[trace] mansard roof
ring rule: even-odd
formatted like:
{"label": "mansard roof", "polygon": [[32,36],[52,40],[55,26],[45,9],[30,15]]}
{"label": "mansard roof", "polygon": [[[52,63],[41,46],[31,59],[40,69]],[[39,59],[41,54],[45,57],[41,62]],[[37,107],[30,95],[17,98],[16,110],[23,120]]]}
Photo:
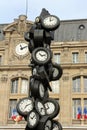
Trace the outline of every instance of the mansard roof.
{"label": "mansard roof", "polygon": [[[62,42],[79,41],[86,41],[87,39],[87,19],[77,19],[75,20],[62,20],[60,21],[60,25],[58,29],[55,31],[54,36],[54,41]],[[28,26],[24,27],[28,29],[30,26],[31,25],[34,23],[28,20],[27,21],[27,17],[23,15],[21,15],[20,14],[19,19],[15,19],[13,23],[9,24],[0,24],[0,41],[4,39],[4,34],[9,31],[11,31],[11,32],[16,30],[16,31],[19,31],[20,31],[21,27],[19,30],[16,29],[18,28],[17,24],[18,26],[18,23],[21,23],[19,22],[24,20],[27,25]]]}
{"label": "mansard roof", "polygon": [[61,42],[76,41],[86,41],[87,39],[87,19],[79,19],[75,20],[68,20],[60,21],[60,26],[55,32],[54,38],[55,36],[54,40],[57,41]]}

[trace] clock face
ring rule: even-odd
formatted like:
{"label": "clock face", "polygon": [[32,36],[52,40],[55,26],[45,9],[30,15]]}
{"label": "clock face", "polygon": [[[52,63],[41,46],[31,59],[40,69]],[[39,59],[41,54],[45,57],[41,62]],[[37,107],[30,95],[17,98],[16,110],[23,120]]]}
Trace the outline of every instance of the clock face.
{"label": "clock face", "polygon": [[47,120],[47,122],[46,122],[44,130],[51,130],[52,126],[52,124],[51,120]]}
{"label": "clock face", "polygon": [[45,105],[46,111],[48,115],[53,113],[55,110],[56,109],[54,104],[52,102],[49,102],[45,103]]}
{"label": "clock face", "polygon": [[38,98],[43,99],[45,95],[46,90],[44,86],[40,80],[37,80],[33,78],[31,78],[30,81],[30,88],[31,94],[34,98]]}
{"label": "clock face", "polygon": [[58,121],[54,120],[52,122],[53,126],[52,124],[52,130],[62,130],[62,126]]}
{"label": "clock face", "polygon": [[51,49],[40,47],[36,48],[32,53],[32,58],[35,63],[42,65],[42,64],[46,64],[51,60],[52,56],[52,52],[49,50]]}
{"label": "clock face", "polygon": [[26,115],[33,109],[34,105],[33,104],[33,100],[30,98],[24,98],[20,100],[17,105],[17,110],[20,115]]}
{"label": "clock face", "polygon": [[43,18],[45,19],[42,19],[42,25],[44,29],[45,27],[45,29],[50,31],[54,30],[58,28],[60,24],[60,21],[58,17],[53,15],[49,15]]}
{"label": "clock face", "polygon": [[16,53],[17,54],[21,56],[26,54],[28,51],[28,45],[25,43],[19,43],[16,47],[15,49]]}
{"label": "clock face", "polygon": [[44,50],[40,50],[38,51],[37,51],[36,55],[36,59],[40,61],[43,61],[47,60],[47,56],[48,57],[46,52]]}
{"label": "clock face", "polygon": [[33,128],[38,124],[39,120],[39,116],[37,112],[33,110],[29,113],[29,114],[27,118],[28,127],[31,128]]}
{"label": "clock face", "polygon": [[35,106],[35,107],[38,113],[42,116],[44,116],[46,113],[45,106],[44,105],[41,101],[37,100],[36,99]]}
{"label": "clock face", "polygon": [[53,63],[53,72],[51,78],[52,81],[59,80],[57,79],[61,78],[62,74],[63,74],[63,70],[62,70],[61,66],[56,63]]}
{"label": "clock face", "polygon": [[46,110],[47,115],[51,118],[52,118],[56,117],[59,112],[60,108],[60,107],[57,101],[53,99],[50,98],[46,100],[45,99],[44,103]]}
{"label": "clock face", "polygon": [[39,86],[39,93],[41,98],[43,98],[45,94],[45,89],[42,83],[40,83]]}
{"label": "clock face", "polygon": [[52,120],[50,120],[49,116],[45,115],[46,116],[42,116],[39,121],[37,128],[39,130],[52,130]]}

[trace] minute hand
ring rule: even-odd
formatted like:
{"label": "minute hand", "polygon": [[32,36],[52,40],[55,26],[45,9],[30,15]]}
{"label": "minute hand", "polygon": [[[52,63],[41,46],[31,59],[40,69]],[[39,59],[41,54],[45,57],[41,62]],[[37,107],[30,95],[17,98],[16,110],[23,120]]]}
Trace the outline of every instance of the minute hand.
{"label": "minute hand", "polygon": [[39,56],[45,56],[45,54],[38,53],[41,55]]}
{"label": "minute hand", "polygon": [[29,46],[25,46],[23,47],[20,48],[22,51],[23,49],[28,47]]}

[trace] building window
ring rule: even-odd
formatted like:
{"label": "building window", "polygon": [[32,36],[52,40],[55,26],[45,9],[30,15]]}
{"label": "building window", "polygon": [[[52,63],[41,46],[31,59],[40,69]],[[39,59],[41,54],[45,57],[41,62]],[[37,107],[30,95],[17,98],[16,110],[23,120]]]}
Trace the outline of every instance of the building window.
{"label": "building window", "polygon": [[81,85],[80,81],[80,77],[76,77],[74,78],[73,79],[73,92],[81,92],[81,86],[80,83]]}
{"label": "building window", "polygon": [[[84,110],[83,113],[85,113],[87,115],[87,98],[84,99]],[[86,110],[86,111],[85,110]],[[85,112],[86,112],[86,113]],[[87,118],[86,119],[87,119]]]}
{"label": "building window", "polygon": [[84,81],[84,92],[87,92],[87,76],[85,76],[83,77]]}
{"label": "building window", "polygon": [[12,79],[11,89],[11,93],[18,93],[18,79],[14,79],[13,81]]}
{"label": "building window", "polygon": [[73,104],[72,108],[73,112],[73,119],[77,119],[78,109],[82,109],[81,106],[81,99],[73,99]]}
{"label": "building window", "polygon": [[21,86],[21,92],[22,94],[26,94],[28,91],[28,80],[26,79],[22,79],[21,82],[22,83]]}
{"label": "building window", "polygon": [[79,24],[79,29],[81,30],[85,29],[85,27],[82,23],[80,26]]}
{"label": "building window", "polygon": [[58,63],[59,65],[60,63],[60,53],[54,53],[53,58],[54,62]]}
{"label": "building window", "polygon": [[74,52],[73,54],[72,52],[72,62],[74,63],[78,63],[78,52]]}
{"label": "building window", "polygon": [[87,119],[87,98],[82,99],[84,98],[80,99],[73,99],[73,103],[72,107],[73,113],[73,119],[83,119],[83,120]]}
{"label": "building window", "polygon": [[87,52],[85,52],[85,63],[87,63]]}
{"label": "building window", "polygon": [[52,86],[51,89],[52,87],[52,92],[56,94],[60,93],[59,92],[59,80],[55,81],[53,81],[51,82]]}
{"label": "building window", "polygon": [[13,79],[11,83],[11,93],[14,94],[19,93],[23,94],[27,94],[28,92],[28,80],[24,78],[15,78],[17,79]]}
{"label": "building window", "polygon": [[11,118],[13,110],[16,109],[17,99],[10,99],[9,102],[9,118]]}
{"label": "building window", "polygon": [[0,66],[2,63],[2,56],[0,54]]}

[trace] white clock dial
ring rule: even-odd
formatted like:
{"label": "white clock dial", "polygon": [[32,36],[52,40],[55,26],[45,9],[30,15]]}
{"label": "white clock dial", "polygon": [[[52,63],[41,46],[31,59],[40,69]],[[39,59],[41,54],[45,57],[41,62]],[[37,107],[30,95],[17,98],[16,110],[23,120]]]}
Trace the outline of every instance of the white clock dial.
{"label": "white clock dial", "polygon": [[57,19],[55,17],[51,16],[48,17],[44,19],[44,24],[47,26],[52,26],[56,24],[57,23]]}
{"label": "white clock dial", "polygon": [[40,102],[38,100],[37,104],[38,110],[41,115],[45,115],[46,113],[44,105]]}
{"label": "white clock dial", "polygon": [[46,64],[49,62],[50,62],[50,61],[52,58],[52,51],[50,49],[42,47],[39,47],[35,49],[34,50],[32,53],[31,58],[32,56],[32,61],[37,64],[39,65]]}
{"label": "white clock dial", "polygon": [[28,45],[25,43],[19,43],[16,47],[16,49],[15,50],[18,55],[25,55],[28,51]]}
{"label": "white clock dial", "polygon": [[48,115],[53,113],[55,110],[55,106],[52,102],[49,102],[45,103],[45,105],[46,111]]}
{"label": "white clock dial", "polygon": [[53,77],[57,77],[58,73],[59,75],[59,70],[56,68],[54,68],[53,75]]}
{"label": "white clock dial", "polygon": [[40,96],[43,97],[44,97],[45,93],[45,89],[42,83],[41,82],[39,88]]}
{"label": "white clock dial", "polygon": [[37,51],[36,56],[37,60],[41,61],[45,61],[47,58],[47,53],[45,51],[41,50],[42,51]]}
{"label": "white clock dial", "polygon": [[25,112],[29,112],[33,109],[32,102],[31,100],[24,100],[20,103],[19,107],[21,111]]}
{"label": "white clock dial", "polygon": [[29,117],[30,124],[33,126],[36,124],[36,118],[37,118],[35,113],[33,112],[32,111]]}
{"label": "white clock dial", "polygon": [[32,99],[24,98],[20,100],[19,101],[17,105],[17,110],[20,115],[27,115],[33,108],[34,107]]}
{"label": "white clock dial", "polygon": [[45,125],[45,130],[51,130],[52,126],[52,124],[51,120],[48,120]]}
{"label": "white clock dial", "polygon": [[47,30],[51,31],[54,30],[58,28],[60,24],[60,21],[58,17],[54,15],[48,15],[44,17],[41,21],[42,27],[46,29]]}
{"label": "white clock dial", "polygon": [[27,121],[29,128],[36,128],[34,127],[38,124],[39,120],[39,116],[38,113],[34,110],[33,110],[28,114],[27,119]]}
{"label": "white clock dial", "polygon": [[60,107],[57,101],[51,98],[50,98],[46,100],[45,99],[44,103],[46,111],[46,114],[49,115],[50,118],[53,118],[57,116],[60,110]]}

